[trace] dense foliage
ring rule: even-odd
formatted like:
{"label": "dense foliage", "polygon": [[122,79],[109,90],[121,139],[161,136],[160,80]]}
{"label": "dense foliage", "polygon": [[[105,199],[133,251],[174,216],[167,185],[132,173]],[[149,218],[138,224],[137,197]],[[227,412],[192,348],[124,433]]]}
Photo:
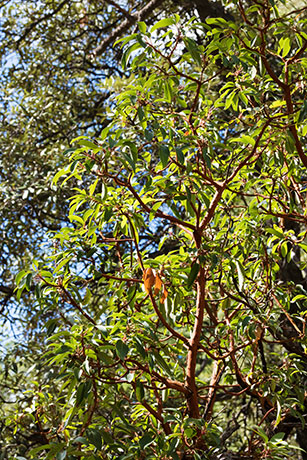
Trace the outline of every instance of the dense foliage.
{"label": "dense foliage", "polygon": [[45,240],[46,231],[58,228],[66,222],[67,212],[66,200],[70,195],[69,188],[59,190],[51,187],[51,180],[56,171],[64,165],[63,152],[71,140],[79,135],[98,136],[110,120],[108,110],[110,94],[119,90],[130,72],[122,69],[119,63],[122,51],[119,46],[113,47],[114,42],[129,30],[137,28],[136,22],[146,19],[150,25],[158,18],[179,12],[184,20],[196,12],[195,8],[204,16],[214,14],[218,2],[212,3],[186,0],[182,6],[179,2],[168,0],[128,0],[123,3],[110,0],[80,1],[72,0],[0,0],[0,109],[0,148],[1,152],[0,165],[0,250],[0,306],[3,317],[12,322],[23,320],[27,323],[34,321],[31,298],[24,296],[22,306],[16,303],[14,295],[14,278],[17,272],[28,265],[31,258],[40,253],[40,246]]}
{"label": "dense foliage", "polygon": [[307,245],[305,241],[307,104],[306,95],[307,39],[305,9],[290,12],[270,2],[247,4],[237,1],[233,12],[242,22],[210,17],[202,24],[195,18],[185,23],[178,15],[158,21],[152,28],[140,21],[136,32],[121,41],[123,71],[128,75],[109,99],[108,123],[95,139],[80,135],[65,153],[67,164],[54,175],[52,189],[64,188],[70,197],[69,211],[58,228],[53,230],[53,243],[42,258],[17,276],[19,298],[33,291],[36,295],[37,321],[45,322],[47,339],[34,344],[48,351],[29,369],[32,348],[6,364],[6,377],[12,388],[3,405],[8,416],[3,425],[3,458],[112,459],[267,459],[307,458],[298,448],[306,449],[306,352],[305,323],[307,285],[304,273]]}
{"label": "dense foliage", "polygon": [[[2,310],[9,320],[24,319],[27,323],[33,316],[31,309],[31,299],[23,298],[23,313],[14,298],[14,278],[17,272],[29,264],[29,260],[40,252],[40,247],[45,238],[46,231],[59,228],[66,222],[67,209],[66,200],[70,193],[69,189],[57,190],[51,187],[52,177],[63,164],[63,152],[73,137],[82,134],[97,136],[109,121],[106,109],[110,92],[121,86],[121,78],[125,79],[125,74],[118,64],[121,50],[110,45],[101,57],[95,51],[123,21],[124,13],[105,1],[91,1],[52,0],[36,1],[2,0],[0,4],[0,53],[1,63],[0,86],[1,95],[0,102],[1,111],[0,138],[1,159],[0,182],[0,232],[1,236],[0,303]],[[134,14],[142,12],[146,2],[128,1],[125,6]],[[160,4],[157,0],[149,3]]]}

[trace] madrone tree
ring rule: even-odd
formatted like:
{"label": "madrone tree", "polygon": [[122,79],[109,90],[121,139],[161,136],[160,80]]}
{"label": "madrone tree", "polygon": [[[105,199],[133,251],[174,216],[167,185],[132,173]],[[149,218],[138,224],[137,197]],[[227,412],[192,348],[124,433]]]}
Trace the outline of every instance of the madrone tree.
{"label": "madrone tree", "polygon": [[47,230],[56,230],[67,223],[67,199],[70,195],[70,187],[54,190],[50,185],[54,172],[63,167],[63,152],[71,140],[81,134],[97,138],[111,120],[109,116],[110,95],[120,90],[123,82],[129,77],[129,70],[124,71],[120,66],[121,48],[113,45],[118,38],[137,29],[137,22],[146,20],[149,25],[164,17],[179,13],[185,21],[197,13],[202,20],[209,16],[227,15],[219,2],[188,0],[182,2],[167,0],[128,0],[124,2],[111,0],[80,1],[72,0],[0,0],[0,166],[0,314],[2,321],[12,325],[18,330],[16,323],[31,322],[35,331],[37,325],[31,295],[23,296],[22,303],[16,303],[14,279],[19,270],[29,267],[31,258],[37,258]]}
{"label": "madrone tree", "polygon": [[306,459],[306,422],[307,411],[305,389],[307,366],[305,323],[307,289],[304,271],[306,256],[306,101],[306,41],[304,9],[284,13],[273,0],[245,5],[239,0],[234,3],[243,20],[241,26],[221,18],[182,23],[179,16],[161,20],[149,28],[139,21],[138,31],[122,40],[124,68],[131,68],[131,80],[112,104],[112,121],[95,140],[80,136],[66,153],[68,165],[55,175],[54,184],[77,184],[70,201],[69,224],[54,234],[54,245],[43,262],[34,262],[34,270],[18,274],[19,294],[33,285],[43,312],[58,311],[58,316],[47,322],[48,350],[39,364],[51,372],[51,379],[33,383],[31,406],[15,418],[15,435],[24,436],[30,421],[39,437],[23,454],[26,458],[99,459]]}

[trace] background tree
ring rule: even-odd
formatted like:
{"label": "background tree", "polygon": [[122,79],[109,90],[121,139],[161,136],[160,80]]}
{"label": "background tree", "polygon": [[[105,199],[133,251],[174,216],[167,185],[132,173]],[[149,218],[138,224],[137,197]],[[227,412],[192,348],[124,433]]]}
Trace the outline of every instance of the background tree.
{"label": "background tree", "polygon": [[[77,182],[68,217],[71,223],[56,233],[54,249],[45,262],[35,262],[35,290],[43,312],[57,312],[47,323],[49,349],[32,402],[30,417],[42,444],[24,455],[36,458],[157,458],[174,459],[305,458],[306,453],[298,453],[289,441],[293,435],[304,449],[306,406],[304,387],[306,371],[305,303],[305,171],[307,160],[304,143],[307,130],[305,96],[306,74],[304,15],[302,10],[280,15],[276,5],[267,4],[247,6],[238,1],[237,8],[244,24],[210,18],[203,25],[193,21],[183,25],[179,17],[163,19],[147,30],[145,22],[139,22],[139,32],[123,40],[123,68],[131,66],[132,74],[116,100],[110,122],[95,142],[83,137],[76,140],[79,145],[70,151],[71,162],[55,175],[54,186],[63,176],[64,184]],[[20,292],[31,287],[32,272],[26,271],[19,275]],[[24,435],[30,424],[19,416],[15,437]],[[57,392],[52,391],[45,375],[52,368],[56,375]]]}

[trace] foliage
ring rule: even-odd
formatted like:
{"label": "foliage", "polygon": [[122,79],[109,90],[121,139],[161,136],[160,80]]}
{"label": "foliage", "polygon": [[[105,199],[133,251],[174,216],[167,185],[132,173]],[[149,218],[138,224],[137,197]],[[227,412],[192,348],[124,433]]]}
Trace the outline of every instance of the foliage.
{"label": "foliage", "polygon": [[305,322],[307,287],[303,272],[306,263],[305,220],[306,114],[306,51],[305,17],[301,10],[279,15],[276,3],[244,5],[239,1],[236,6],[244,25],[214,17],[201,24],[194,19],[183,25],[178,15],[160,21],[150,28],[140,21],[138,31],[122,40],[122,64],[132,75],[112,106],[112,119],[95,140],[81,135],[66,153],[70,161],[54,177],[53,185],[73,186],[67,225],[54,232],[54,244],[44,261],[34,262],[34,271],[26,270],[18,275],[19,295],[34,288],[41,310],[47,319],[48,350],[40,361],[30,406],[6,420],[17,425],[11,439],[24,435],[31,425],[40,437],[25,453],[13,448],[10,453],[28,458],[88,459],[223,459],[298,458],[297,448],[287,442],[295,433],[300,446],[304,448],[306,408],[304,386],[306,379]]}
{"label": "foliage", "polygon": [[[0,83],[1,99],[0,147],[1,151],[0,192],[0,232],[1,236],[0,275],[0,301],[2,316],[16,325],[19,318],[35,324],[31,295],[23,297],[23,304],[17,303],[14,294],[14,276],[22,269],[28,269],[31,259],[41,253],[41,246],[45,241],[45,235],[48,230],[55,230],[65,224],[67,213],[67,199],[70,195],[69,188],[59,190],[51,186],[51,180],[57,170],[64,166],[63,152],[71,140],[78,135],[98,136],[110,120],[109,115],[110,95],[121,89],[121,79],[125,80],[129,73],[122,71],[119,64],[121,48],[109,46],[101,56],[95,51],[125,19],[125,10],[115,2],[52,0],[35,1],[1,0],[0,5],[0,46],[1,66]],[[130,15],[144,16],[144,7],[148,2],[131,0],[125,5]],[[156,12],[154,7],[146,16],[153,16]],[[135,20],[129,23],[125,30],[133,26]]]}
{"label": "foliage", "polygon": [[39,256],[47,231],[59,228],[66,223],[67,209],[67,199],[70,195],[69,188],[57,189],[50,187],[51,178],[64,164],[63,151],[72,139],[81,134],[91,137],[99,136],[102,130],[111,120],[110,108],[112,95],[121,90],[122,84],[130,75],[120,67],[121,51],[119,46],[112,47],[117,38],[137,27],[136,22],[146,19],[150,25],[158,18],[180,11],[183,18],[189,18],[197,10],[201,16],[214,15],[217,7],[223,12],[218,2],[209,3],[204,6],[196,0],[187,0],[182,4],[168,0],[127,0],[124,4],[111,0],[82,1],[52,0],[1,0],[0,5],[0,51],[1,69],[0,78],[1,106],[0,141],[1,156],[0,187],[0,250],[0,305],[2,319],[13,324],[16,333],[19,328],[18,322],[33,322],[36,329],[31,295],[23,296],[22,303],[17,303],[14,294],[14,276],[22,269],[28,269],[31,258]]}

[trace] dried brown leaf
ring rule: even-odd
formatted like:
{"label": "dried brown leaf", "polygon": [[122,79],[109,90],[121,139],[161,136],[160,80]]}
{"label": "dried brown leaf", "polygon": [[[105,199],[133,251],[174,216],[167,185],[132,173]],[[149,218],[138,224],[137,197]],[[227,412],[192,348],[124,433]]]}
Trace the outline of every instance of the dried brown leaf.
{"label": "dried brown leaf", "polygon": [[154,271],[150,268],[148,268],[144,270],[143,274],[143,278],[145,290],[148,294],[149,293],[151,289],[155,284],[156,277]]}
{"label": "dried brown leaf", "polygon": [[255,327],[255,332],[256,340],[260,340],[262,336],[263,330],[263,328],[258,324],[256,328]]}
{"label": "dried brown leaf", "polygon": [[158,273],[156,276],[155,282],[154,295],[158,295],[159,292],[163,284],[161,279]]}

